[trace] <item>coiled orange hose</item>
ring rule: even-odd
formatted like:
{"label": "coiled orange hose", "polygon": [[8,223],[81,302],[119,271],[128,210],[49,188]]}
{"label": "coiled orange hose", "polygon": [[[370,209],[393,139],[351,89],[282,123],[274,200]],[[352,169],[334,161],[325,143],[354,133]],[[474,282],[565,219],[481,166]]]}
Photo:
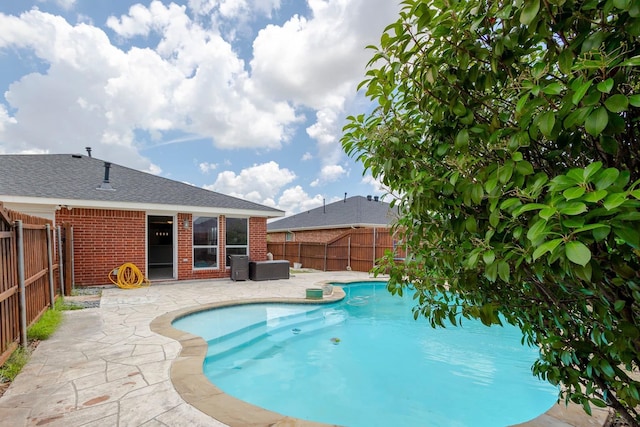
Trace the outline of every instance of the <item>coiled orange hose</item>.
{"label": "coiled orange hose", "polygon": [[[109,280],[120,288],[127,289],[139,288],[150,285],[150,281],[146,278],[135,264],[131,263],[126,263],[117,268],[117,273],[115,268],[109,273]],[[116,280],[113,279],[115,275]]]}

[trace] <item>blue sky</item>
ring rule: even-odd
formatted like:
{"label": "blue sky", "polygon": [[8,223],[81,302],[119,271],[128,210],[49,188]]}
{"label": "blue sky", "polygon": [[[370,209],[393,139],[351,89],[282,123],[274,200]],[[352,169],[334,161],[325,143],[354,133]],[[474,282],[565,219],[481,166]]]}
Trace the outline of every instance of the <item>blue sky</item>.
{"label": "blue sky", "polygon": [[0,153],[84,153],[89,145],[95,157],[284,210],[288,216],[352,195],[381,195],[385,193],[371,177],[362,175],[362,166],[344,154],[339,141],[346,116],[368,111],[368,102],[355,88],[365,77],[365,67],[372,54],[365,46],[378,43],[384,27],[397,19],[399,5],[393,0],[204,0],[173,1],[75,0],[25,0],[0,3]]}

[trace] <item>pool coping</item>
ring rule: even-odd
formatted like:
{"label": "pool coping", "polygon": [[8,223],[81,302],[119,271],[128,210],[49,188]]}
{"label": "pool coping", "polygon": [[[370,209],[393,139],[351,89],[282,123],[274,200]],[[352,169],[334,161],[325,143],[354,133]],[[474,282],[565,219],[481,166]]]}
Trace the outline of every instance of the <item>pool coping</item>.
{"label": "pool coping", "polygon": [[[207,343],[203,338],[174,328],[172,324],[175,320],[197,312],[238,305],[269,303],[315,304],[327,304],[337,302],[345,298],[345,292],[339,285],[351,283],[347,281],[330,281],[326,280],[317,283],[309,288],[315,288],[333,285],[332,292],[321,299],[296,298],[288,297],[250,298],[223,301],[184,308],[166,313],[153,319],[150,325],[151,331],[175,340],[181,345],[181,352],[171,365],[170,372],[170,379],[177,392],[187,403],[213,418],[232,427],[281,427],[288,426],[311,427],[339,427],[335,425],[300,419],[265,409],[229,395],[224,392],[207,379],[202,368],[207,351]],[[544,413],[533,420],[518,424],[512,427],[570,427],[585,426],[604,427],[609,419],[609,411],[604,408],[592,408],[593,414],[589,417],[578,404],[557,403]]]}

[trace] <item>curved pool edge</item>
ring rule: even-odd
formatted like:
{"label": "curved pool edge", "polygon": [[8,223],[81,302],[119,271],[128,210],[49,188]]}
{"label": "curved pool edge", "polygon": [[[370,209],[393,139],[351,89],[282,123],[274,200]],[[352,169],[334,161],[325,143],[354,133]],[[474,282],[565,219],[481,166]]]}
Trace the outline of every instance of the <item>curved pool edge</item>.
{"label": "curved pool edge", "polygon": [[[347,281],[322,281],[313,286],[320,287],[330,284],[335,285],[331,294],[319,299],[310,300],[305,298],[283,297],[257,298],[230,300],[190,307],[166,313],[155,318],[150,324],[151,331],[178,341],[182,349],[177,358],[172,362],[170,370],[170,379],[176,390],[185,402],[213,418],[232,427],[328,427],[336,425],[298,419],[259,407],[225,393],[206,378],[202,368],[207,351],[207,343],[203,338],[174,328],[172,324],[175,320],[200,311],[237,305],[267,303],[320,304],[334,303],[343,299],[346,294],[339,285],[351,283]],[[549,410],[532,420],[511,427],[606,427],[609,417],[609,411],[605,408],[592,408],[593,416],[587,416],[580,405],[559,403],[552,406]]]}

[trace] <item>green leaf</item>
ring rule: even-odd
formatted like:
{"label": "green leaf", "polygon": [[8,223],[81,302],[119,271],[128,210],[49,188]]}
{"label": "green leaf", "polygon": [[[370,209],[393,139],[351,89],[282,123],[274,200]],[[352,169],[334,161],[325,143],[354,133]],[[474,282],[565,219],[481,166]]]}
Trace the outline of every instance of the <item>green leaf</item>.
{"label": "green leaf", "polygon": [[561,93],[563,89],[563,86],[556,82],[553,82],[543,88],[542,92],[548,95],[557,95]]}
{"label": "green leaf", "polygon": [[610,365],[608,361],[601,359],[599,365],[601,370],[605,376],[606,376],[612,379],[615,377],[615,372],[611,365]]}
{"label": "green leaf", "polygon": [[587,208],[585,204],[581,202],[571,202],[564,205],[566,206],[559,208],[559,212],[564,215],[578,215],[582,213],[587,211]]}
{"label": "green leaf", "polygon": [[537,15],[540,7],[540,0],[526,0],[524,8],[522,10],[520,17],[520,22],[522,25],[529,26],[533,21]]}
{"label": "green leaf", "polygon": [[602,228],[606,229],[610,229],[610,226],[603,224],[590,224],[585,226],[584,226],[577,229],[572,232],[574,233],[578,233]]}
{"label": "green leaf", "polygon": [[455,139],[455,144],[456,148],[464,147],[468,146],[469,140],[469,133],[467,129],[462,129],[457,135]]}
{"label": "green leaf", "polygon": [[629,103],[630,104],[635,107],[640,107],[640,94],[635,94],[637,95],[632,95],[628,97]]}
{"label": "green leaf", "polygon": [[578,105],[585,95],[587,91],[591,86],[593,80],[590,80],[580,85],[575,91],[572,97],[572,102],[574,105]]}
{"label": "green leaf", "polygon": [[574,187],[564,190],[563,195],[564,196],[566,200],[571,200],[579,198],[585,193],[585,189],[582,187]]}
{"label": "green leaf", "polygon": [[624,203],[627,199],[627,195],[624,193],[614,193],[609,195],[603,200],[603,205],[607,210],[611,210],[616,208]]}
{"label": "green leaf", "polygon": [[614,227],[614,233],[618,238],[623,240],[627,244],[632,247],[636,249],[640,249],[640,234],[633,227]]}
{"label": "green leaf", "polygon": [[606,190],[598,190],[587,193],[582,199],[583,201],[591,203],[596,203],[604,198],[608,194]]}
{"label": "green leaf", "polygon": [[607,168],[598,175],[594,182],[596,189],[601,190],[605,189],[612,185],[618,178],[620,174],[619,170],[615,168]]}
{"label": "green leaf", "polygon": [[521,175],[526,176],[530,175],[534,173],[534,170],[532,165],[530,162],[523,160],[516,162],[516,171]]}
{"label": "green leaf", "polygon": [[565,48],[560,54],[558,58],[558,62],[561,72],[565,74],[570,74],[573,64],[574,57],[572,52],[570,48]]}
{"label": "green leaf", "polygon": [[489,265],[493,263],[495,260],[495,254],[493,250],[488,250],[490,251],[485,251],[483,254],[483,260],[485,264],[485,265]]}
{"label": "green leaf", "polygon": [[503,166],[498,169],[498,178],[500,182],[504,184],[505,183],[510,180],[513,173],[513,163],[512,161],[508,161]]}
{"label": "green leaf", "polygon": [[535,241],[541,237],[547,234],[546,230],[547,222],[544,220],[539,220],[528,230],[527,234],[527,238],[531,241]]}
{"label": "green leaf", "polygon": [[546,220],[547,220],[554,215],[557,211],[558,210],[554,207],[548,207],[546,208],[541,210],[538,215],[542,218]]}
{"label": "green leaf", "polygon": [[611,230],[611,226],[606,226],[602,228],[593,229],[592,234],[596,242],[599,242],[605,239],[609,234]]}
{"label": "green leaf", "polygon": [[497,278],[498,274],[497,263],[492,263],[485,268],[485,273],[484,271],[485,276],[489,281],[494,282]]}
{"label": "green leaf", "polygon": [[623,66],[636,66],[640,65],[640,55],[636,55],[636,56],[629,58],[621,63],[620,65]]}
{"label": "green leaf", "polygon": [[484,193],[483,188],[481,184],[477,183],[472,186],[471,191],[471,199],[475,204],[479,204],[482,200]]}
{"label": "green leaf", "polygon": [[547,111],[538,118],[538,126],[543,135],[549,137],[553,130],[555,123],[555,113],[551,111]]}
{"label": "green leaf", "polygon": [[606,127],[608,123],[608,114],[605,108],[599,107],[592,112],[587,118],[585,122],[585,130],[591,135],[595,137],[599,136]]}
{"label": "green leaf", "polygon": [[613,0],[613,5],[617,8],[623,10],[627,10],[629,9],[631,4],[631,0]]}
{"label": "green leaf", "polygon": [[537,210],[544,209],[548,207],[547,205],[534,203],[528,203],[530,204],[525,204],[515,209],[512,213],[513,217],[517,217],[523,213],[528,212],[533,210]]}
{"label": "green leaf", "polygon": [[489,222],[492,227],[497,227],[500,222],[500,212],[498,209],[494,209],[489,216]]}
{"label": "green leaf", "polygon": [[610,111],[614,113],[618,113],[627,110],[629,103],[628,99],[625,95],[619,94],[615,94],[605,100],[605,107]]}
{"label": "green leaf", "polygon": [[596,406],[602,408],[604,408],[608,406],[607,403],[602,400],[598,398],[590,398],[590,402]]}
{"label": "green leaf", "polygon": [[551,252],[564,240],[561,238],[548,241],[537,247],[533,254],[533,260],[536,260],[546,253]]}
{"label": "green leaf", "polygon": [[581,242],[577,241],[570,241],[565,246],[565,252],[568,259],[572,262],[576,264],[580,265],[584,267],[590,261],[591,257],[591,253],[588,247]]}
{"label": "green leaf", "polygon": [[590,164],[586,167],[585,166],[583,174],[583,178],[587,183],[593,175],[602,168],[602,163],[601,161],[597,161]]}
{"label": "green leaf", "polygon": [[597,84],[597,88],[600,92],[605,93],[610,93],[611,89],[612,89],[614,84],[614,80],[611,78],[609,78]]}
{"label": "green leaf", "polygon": [[505,261],[501,260],[498,264],[498,274],[501,279],[505,282],[509,282],[510,276],[510,269],[509,264]]}
{"label": "green leaf", "polygon": [[474,217],[469,217],[465,222],[465,227],[468,232],[472,233],[476,233],[477,231],[477,223]]}

